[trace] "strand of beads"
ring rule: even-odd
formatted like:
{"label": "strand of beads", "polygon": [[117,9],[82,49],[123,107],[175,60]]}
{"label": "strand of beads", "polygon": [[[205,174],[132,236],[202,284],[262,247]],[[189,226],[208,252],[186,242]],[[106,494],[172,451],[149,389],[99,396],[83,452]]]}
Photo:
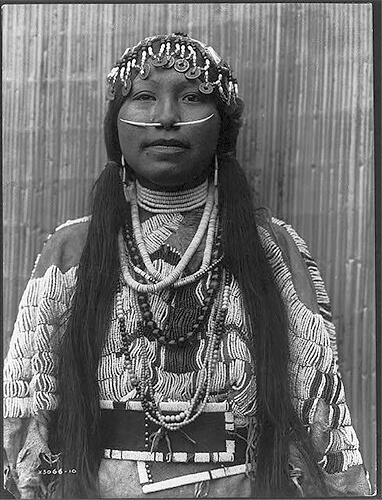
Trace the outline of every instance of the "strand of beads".
{"label": "strand of beads", "polygon": [[129,348],[130,338],[127,332],[126,327],[125,317],[123,308],[122,289],[122,285],[119,281],[118,285],[116,297],[116,304],[118,324],[122,342],[122,347],[121,351],[125,358],[124,366],[128,373],[129,378],[132,385],[134,387],[138,390],[138,380],[134,372],[132,362],[129,353]]}
{"label": "strand of beads", "polygon": [[[209,232],[209,236],[215,237],[215,242],[212,238],[211,244],[214,248],[212,252],[213,257],[213,261],[207,269],[211,272],[208,280],[209,284],[207,288],[206,296],[203,301],[202,312],[190,330],[176,339],[170,337],[170,327],[167,333],[162,330],[157,324],[153,317],[147,292],[139,292],[137,296],[137,303],[140,309],[143,325],[146,330],[146,334],[150,339],[150,336],[154,337],[160,344],[167,344],[171,346],[178,345],[185,345],[186,341],[191,341],[201,330],[210,312],[216,293],[221,275],[221,271],[219,265],[223,258],[220,252],[220,234],[217,232],[215,236],[212,232]],[[129,230],[127,225],[124,235],[127,247],[130,251],[130,259],[138,264],[132,268],[141,272],[138,266],[142,264],[142,259],[128,234]],[[199,271],[200,279],[204,276]],[[138,279],[145,279],[140,275]]]}
{"label": "strand of beads", "polygon": [[171,338],[168,332],[171,331],[171,324],[167,332],[162,330],[157,324],[153,317],[153,314],[150,307],[148,295],[147,293],[138,293],[138,302],[141,312],[142,321],[148,332],[148,336],[151,335],[158,340],[159,343],[163,345],[175,346],[176,345],[181,346],[193,340],[202,330],[208,318],[217,293],[217,291],[219,284],[219,279],[221,276],[221,270],[218,265],[211,273],[211,277],[201,309],[201,314],[197,317],[197,321],[193,323],[191,329],[184,334],[176,338]]}
{"label": "strand of beads", "polygon": [[[215,306],[215,317],[211,335],[208,344],[202,368],[199,373],[199,381],[194,395],[191,400],[187,409],[176,414],[168,415],[163,415],[158,404],[156,404],[150,375],[145,374],[142,383],[145,387],[142,397],[142,403],[147,419],[163,428],[167,430],[177,430],[186,425],[194,421],[202,412],[208,400],[211,390],[212,378],[219,355],[219,350],[221,338],[224,331],[224,322],[228,306],[229,292],[229,278],[228,274],[224,269],[223,274],[222,286],[219,291],[219,296]],[[148,366],[147,353],[143,344],[142,355],[144,366]]]}
{"label": "strand of beads", "polygon": [[[127,285],[136,291],[150,293],[156,293],[166,288],[174,285],[179,286],[193,282],[206,272],[212,253],[212,237],[208,238],[201,268],[192,275],[180,279],[181,275],[191,259],[196,250],[198,245],[193,240],[180,261],[170,274],[156,283],[145,283],[143,278],[137,282],[130,272],[130,266],[128,256],[126,255],[123,235],[121,231],[118,236],[119,253],[120,257],[121,267],[124,279]],[[141,242],[136,244],[140,252],[136,252],[133,257],[133,266],[141,259],[148,272],[147,265],[150,265],[157,275],[161,276],[154,267],[149,257],[142,237]],[[217,216],[218,210],[217,205],[208,223],[210,227],[208,231],[210,237],[217,226],[218,219]],[[128,248],[131,252],[135,247],[134,241],[128,235],[127,242]],[[147,258],[142,255],[142,248],[144,248]],[[152,271],[150,274],[154,276]],[[136,236],[134,231],[134,238]]]}
{"label": "strand of beads", "polygon": [[[208,229],[201,267],[198,270],[191,274],[183,277],[178,280],[173,284],[174,288],[178,288],[193,283],[198,280],[211,270],[215,268],[218,263],[222,261],[223,256],[219,254],[221,243],[219,234],[215,234],[218,227],[218,207],[215,206],[211,216],[210,223]],[[133,259],[131,259],[132,270],[137,274],[144,278],[146,282],[156,283],[156,281],[154,277],[133,263],[136,262],[136,258]],[[131,237],[128,236],[124,238],[127,245]],[[216,240],[214,243],[214,237]]]}
{"label": "strand of beads", "polygon": [[183,191],[168,192],[154,191],[144,187],[136,180],[136,193],[138,206],[152,213],[178,213],[192,210],[203,206],[206,202],[208,191],[208,182],[207,180],[195,188]]}
{"label": "strand of beads", "polygon": [[192,241],[179,262],[170,275],[165,278],[155,269],[148,254],[143,238],[139,217],[139,213],[134,185],[132,185],[130,194],[131,206],[131,213],[133,232],[138,249],[148,272],[159,281],[164,279],[169,281],[172,285],[179,278],[199,246],[210,222],[212,212],[214,203],[214,186],[210,185],[206,203],[200,223]]}
{"label": "strand of beads", "polygon": [[[133,367],[129,352],[129,347],[130,339],[128,333],[127,335],[125,317],[123,308],[122,289],[122,285],[119,281],[116,297],[116,302],[117,316],[122,343],[122,353],[125,359],[124,364],[125,368],[128,372],[128,376],[132,385],[137,390],[137,395],[141,397],[142,391],[135,373]],[[150,444],[149,421],[145,415],[145,448],[149,452]],[[149,463],[145,463],[146,472],[149,483],[153,483],[153,477]]]}
{"label": "strand of beads", "polygon": [[[220,255],[219,257],[213,259],[210,265],[203,269],[202,268],[197,271],[191,275],[182,278],[172,285],[174,289],[175,289],[195,282],[202,278],[208,273],[217,267],[217,265],[221,263],[224,259],[224,255]],[[154,283],[155,279],[140,268],[132,264],[132,270],[146,281]]]}
{"label": "strand of beads", "polygon": [[[206,240],[201,267],[196,271],[190,275],[181,278],[173,284],[175,288],[180,287],[195,282],[208,272],[215,267],[217,263],[221,261],[223,257],[220,253],[221,241],[219,230],[218,211],[218,206],[215,205],[212,212],[207,232]],[[144,278],[146,282],[156,283],[156,281],[154,277],[142,269],[144,263],[139,268],[136,264],[143,261],[137,249],[137,245],[133,238],[135,237],[131,235],[131,231],[128,222],[123,236],[128,249],[132,270],[137,274]],[[124,258],[125,252],[120,247],[121,262]]]}
{"label": "strand of beads", "polygon": [[[125,246],[122,231],[119,232],[118,239],[119,253],[121,268],[121,270],[125,284],[134,290],[138,292],[157,293],[173,285],[173,276],[169,276],[165,279],[158,283],[146,284],[144,278],[140,276],[137,277],[137,280],[133,278],[131,274],[129,269],[130,265],[128,258],[125,251]],[[138,258],[140,256],[134,255]]]}
{"label": "strand of beads", "polygon": [[[219,226],[218,215],[218,206],[216,204],[211,215],[210,224],[208,228],[204,252],[201,267],[195,272],[187,276],[182,277],[173,284],[177,288],[194,282],[202,277],[210,267],[211,259],[216,259],[220,256],[221,239],[218,230]],[[214,237],[215,239],[215,245],[214,242]]]}

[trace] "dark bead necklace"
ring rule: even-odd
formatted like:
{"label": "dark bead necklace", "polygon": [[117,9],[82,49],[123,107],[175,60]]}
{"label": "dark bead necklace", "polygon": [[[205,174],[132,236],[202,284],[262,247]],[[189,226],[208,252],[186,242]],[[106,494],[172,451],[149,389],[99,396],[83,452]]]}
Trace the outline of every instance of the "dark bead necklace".
{"label": "dark bead necklace", "polygon": [[[215,236],[212,254],[212,263],[205,271],[201,278],[205,278],[207,282],[208,273],[212,272],[211,277],[201,309],[201,313],[193,324],[190,330],[183,334],[175,338],[170,335],[171,325],[165,325],[164,330],[160,328],[154,318],[150,306],[148,294],[144,292],[140,292],[137,297],[142,319],[142,323],[145,335],[150,338],[155,338],[161,345],[177,346],[181,346],[193,341],[204,329],[208,320],[214,300],[215,300],[221,277],[222,271],[221,263],[223,259],[221,252],[221,241],[220,232]],[[144,265],[133,236],[131,227],[127,224],[123,235],[130,258],[134,265],[142,269]],[[137,273],[136,274],[137,281],[145,282],[144,277]],[[173,289],[171,293],[176,293]]]}
{"label": "dark bead necklace", "polygon": [[[134,372],[131,358],[129,352],[129,345],[132,339],[127,333],[124,315],[118,312],[118,319],[122,342],[122,349],[125,359],[125,366],[128,372],[132,386],[136,388],[138,398],[142,401],[146,422],[150,421],[155,423],[168,430],[175,430],[176,426],[187,425],[187,422],[193,421],[200,413],[204,405],[208,398],[211,388],[211,379],[207,377],[198,387],[192,400],[192,403],[187,411],[174,416],[168,415],[164,418],[155,400],[155,394],[151,378],[146,376],[140,382]],[[213,325],[211,349],[209,351],[207,364],[208,368],[213,371],[219,356],[219,348],[221,340],[225,330],[224,328],[225,318],[227,309],[223,299],[222,308],[219,307],[215,312],[214,325]],[[222,291],[229,285],[230,279],[230,273],[224,272],[225,276],[221,283],[220,296],[223,298]],[[144,365],[144,373],[149,373],[147,353],[142,357]],[[120,294],[123,286],[119,283],[118,293]]]}

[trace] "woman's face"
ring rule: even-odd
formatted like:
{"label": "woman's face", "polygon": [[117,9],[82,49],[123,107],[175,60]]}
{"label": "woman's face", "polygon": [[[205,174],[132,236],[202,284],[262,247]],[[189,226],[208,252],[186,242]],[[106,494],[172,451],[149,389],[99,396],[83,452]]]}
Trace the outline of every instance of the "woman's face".
{"label": "woman's face", "polygon": [[[215,103],[212,97],[201,93],[198,89],[201,80],[187,80],[184,75],[174,70],[151,67],[149,78],[144,80],[137,76],[133,82],[132,88],[118,115],[118,133],[121,149],[127,164],[131,167],[142,184],[146,187],[168,189],[180,187],[186,188],[196,185],[206,178],[215,153],[220,129],[220,117]],[[122,122],[120,118],[136,122],[156,122],[162,124],[154,127],[140,127]],[[198,124],[179,126],[173,125],[179,122],[187,122],[203,119],[213,114],[212,118]]]}

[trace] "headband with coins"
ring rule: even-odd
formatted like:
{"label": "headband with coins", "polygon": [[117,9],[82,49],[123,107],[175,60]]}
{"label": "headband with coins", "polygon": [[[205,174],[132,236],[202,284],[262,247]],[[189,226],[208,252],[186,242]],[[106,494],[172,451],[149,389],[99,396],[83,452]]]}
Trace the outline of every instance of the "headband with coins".
{"label": "headband with coins", "polygon": [[177,33],[170,35],[159,35],[146,38],[133,47],[127,49],[111,70],[107,77],[107,99],[113,100],[119,90],[124,98],[129,95],[134,78],[148,79],[152,67],[167,69],[171,68],[180,73],[190,80],[200,80],[199,91],[204,94],[215,94],[228,113],[234,112],[239,104],[237,80],[233,77],[230,66],[219,56],[213,48],[182,33]]}

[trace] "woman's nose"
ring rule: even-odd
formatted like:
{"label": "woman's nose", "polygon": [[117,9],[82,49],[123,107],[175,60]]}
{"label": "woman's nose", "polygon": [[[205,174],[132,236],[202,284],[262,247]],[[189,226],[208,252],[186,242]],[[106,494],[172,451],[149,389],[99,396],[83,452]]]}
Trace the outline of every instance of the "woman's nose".
{"label": "woman's nose", "polygon": [[175,126],[173,125],[181,121],[178,103],[173,98],[169,97],[158,103],[157,110],[157,117],[156,121],[161,124],[161,125],[165,130],[169,130]]}

